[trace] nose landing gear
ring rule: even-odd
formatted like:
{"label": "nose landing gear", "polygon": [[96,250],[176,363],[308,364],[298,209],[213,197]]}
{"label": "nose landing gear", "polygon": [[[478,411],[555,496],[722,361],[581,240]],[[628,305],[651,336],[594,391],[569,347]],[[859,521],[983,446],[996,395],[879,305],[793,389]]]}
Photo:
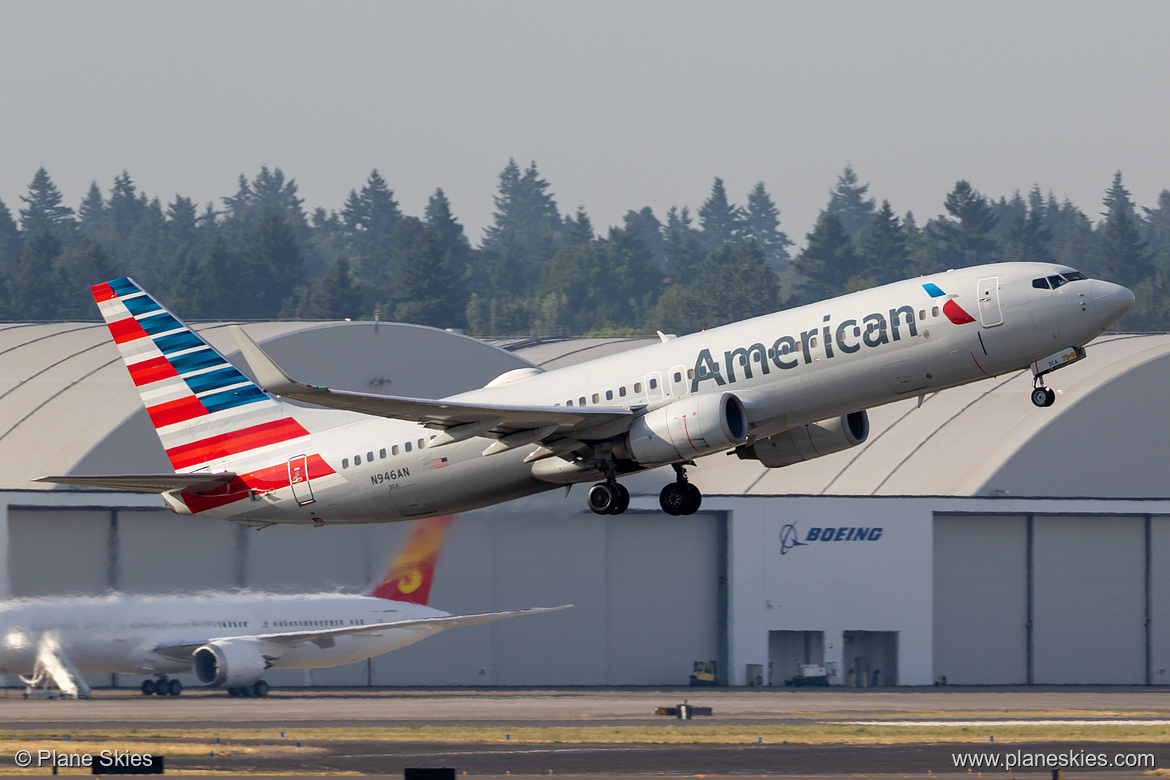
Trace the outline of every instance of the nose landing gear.
{"label": "nose landing gear", "polygon": [[[1031,393],[1032,402],[1038,407],[1047,407],[1052,406],[1055,400],[1056,396],[1055,392],[1050,387],[1037,385]],[[1039,382],[1039,377],[1036,381]]]}

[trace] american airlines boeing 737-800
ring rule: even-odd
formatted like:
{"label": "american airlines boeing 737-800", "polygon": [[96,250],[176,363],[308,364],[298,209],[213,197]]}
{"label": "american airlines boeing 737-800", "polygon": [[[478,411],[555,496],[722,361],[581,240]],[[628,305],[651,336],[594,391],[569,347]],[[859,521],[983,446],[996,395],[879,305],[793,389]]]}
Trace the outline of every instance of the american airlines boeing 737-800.
{"label": "american airlines boeing 737-800", "polygon": [[80,675],[97,672],[154,675],[142,683],[143,694],[180,695],[182,684],[166,675],[191,671],[202,685],[226,688],[232,696],[265,696],[269,688],[263,677],[266,670],[327,668],[376,656],[421,640],[444,629],[557,610],[567,606],[456,616],[427,606],[432,580],[450,517],[421,519],[377,586],[366,596],[335,593],[280,595],[248,592],[145,596],[52,597],[0,602],[0,674],[20,674],[31,689],[52,683],[66,694],[88,697],[88,687]]}
{"label": "american airlines boeing 737-800", "polygon": [[[620,514],[630,497],[620,476],[669,465],[677,475],[659,494],[667,514],[693,514],[702,496],[684,469],[697,457],[728,451],[776,468],[857,446],[868,437],[868,408],[1030,368],[1036,380],[1031,400],[1039,407],[1051,406],[1056,395],[1044,382],[1049,373],[1086,356],[1085,346],[1130,310],[1135,296],[1120,285],[1092,279],[1066,266],[1044,263],[1006,263],[960,269],[895,283],[675,338],[660,333],[661,343],[546,372],[534,367],[510,371],[478,390],[438,400],[371,395],[307,385],[292,379],[238,328],[242,352],[257,378],[255,384],[127,277],[94,286],[93,293],[177,473],[162,475],[45,477],[45,481],[158,492],[173,511],[254,525],[380,522],[464,511],[575,483],[593,482],[586,500],[598,514]],[[283,398],[364,415],[340,415],[336,425],[308,425]]]}

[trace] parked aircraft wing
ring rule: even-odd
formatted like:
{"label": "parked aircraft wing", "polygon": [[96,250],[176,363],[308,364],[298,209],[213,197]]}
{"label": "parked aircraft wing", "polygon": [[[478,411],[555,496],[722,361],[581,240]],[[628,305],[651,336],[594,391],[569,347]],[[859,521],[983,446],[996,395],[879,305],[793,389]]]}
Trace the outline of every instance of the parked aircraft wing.
{"label": "parked aircraft wing", "polygon": [[440,429],[494,422],[490,428],[475,435],[499,438],[511,433],[555,426],[554,431],[560,435],[599,426],[625,418],[632,419],[633,411],[624,407],[529,407],[505,405],[489,405],[366,394],[307,385],[292,379],[238,326],[231,326],[232,331],[240,345],[242,354],[264,390],[271,394],[320,406],[349,410],[373,416],[412,421]]}
{"label": "parked aircraft wing", "polygon": [[175,490],[198,492],[205,492],[225,485],[237,476],[234,472],[198,473],[188,473],[136,475],[79,476],[44,476],[33,481],[42,482],[155,493],[163,493]]}
{"label": "parked aircraft wing", "polygon": [[535,608],[460,616],[449,615],[334,628],[215,638],[162,645],[153,648],[153,652],[169,657],[179,659],[188,658],[201,646],[218,640],[238,642],[243,641],[263,643],[286,649],[311,642],[323,647],[330,647],[336,637],[378,634],[391,630],[432,628],[437,630],[486,623],[519,616],[562,610],[574,605],[563,605],[549,608]]}

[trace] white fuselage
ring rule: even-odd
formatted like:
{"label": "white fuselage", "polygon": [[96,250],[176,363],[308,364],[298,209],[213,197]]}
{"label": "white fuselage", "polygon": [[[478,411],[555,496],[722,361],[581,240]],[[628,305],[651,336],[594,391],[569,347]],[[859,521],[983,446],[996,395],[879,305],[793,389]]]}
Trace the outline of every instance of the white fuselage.
{"label": "white fuselage", "polygon": [[[156,648],[228,638],[390,622],[400,620],[444,616],[448,614],[425,606],[370,597],[338,594],[299,595],[214,594],[149,597],[121,596],[29,599],[0,603],[0,674],[33,675],[37,654],[48,637],[81,673],[163,674],[190,671],[191,662],[154,652]],[[337,636],[326,648],[310,642],[294,647],[276,648],[270,668],[324,668],[366,659],[424,639],[442,629],[423,626],[411,628],[387,629],[370,636]]]}
{"label": "white fuselage", "polygon": [[[1073,270],[1054,264],[1014,263],[969,268],[908,280],[723,326],[583,363],[460,394],[451,399],[470,403],[615,407],[652,410],[695,394],[733,392],[745,405],[753,437],[759,439],[798,426],[1018,370],[1061,349],[1086,345],[1126,311],[1133,296],[1118,286],[1094,280],[1073,281],[1056,289],[1036,289],[1033,279]],[[538,444],[484,456],[489,439],[475,438],[438,447],[418,447],[437,432],[413,423],[338,413],[345,423],[312,432],[312,446],[335,472],[312,481],[313,503],[297,502],[288,487],[205,511],[201,515],[254,522],[319,523],[378,522],[463,511],[547,490],[559,484],[598,479],[595,472],[554,479],[534,474],[534,464],[523,462]],[[284,462],[299,453],[272,447],[248,455],[254,461],[232,462],[230,469],[238,472]],[[958,325],[941,310],[951,299],[974,320]],[[625,429],[595,432],[594,439],[620,436]],[[625,473],[665,464],[625,464]],[[1119,309],[1116,291],[1124,291],[1129,303]],[[932,298],[927,283],[946,296]],[[176,511],[190,511],[170,500]]]}

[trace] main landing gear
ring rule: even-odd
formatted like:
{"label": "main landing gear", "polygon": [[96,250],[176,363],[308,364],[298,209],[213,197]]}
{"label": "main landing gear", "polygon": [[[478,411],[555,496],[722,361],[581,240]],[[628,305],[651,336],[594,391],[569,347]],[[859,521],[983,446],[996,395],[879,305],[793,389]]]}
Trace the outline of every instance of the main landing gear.
{"label": "main landing gear", "polygon": [[179,696],[183,689],[182,683],[178,680],[169,679],[164,676],[157,680],[148,679],[144,680],[141,686],[141,691],[144,696],[156,695],[165,696],[163,695]]}
{"label": "main landing gear", "polygon": [[668,514],[674,516],[694,514],[701,507],[702,495],[698,488],[688,481],[683,464],[671,464],[676,474],[676,481],[665,486],[660,493],[660,507]]}

